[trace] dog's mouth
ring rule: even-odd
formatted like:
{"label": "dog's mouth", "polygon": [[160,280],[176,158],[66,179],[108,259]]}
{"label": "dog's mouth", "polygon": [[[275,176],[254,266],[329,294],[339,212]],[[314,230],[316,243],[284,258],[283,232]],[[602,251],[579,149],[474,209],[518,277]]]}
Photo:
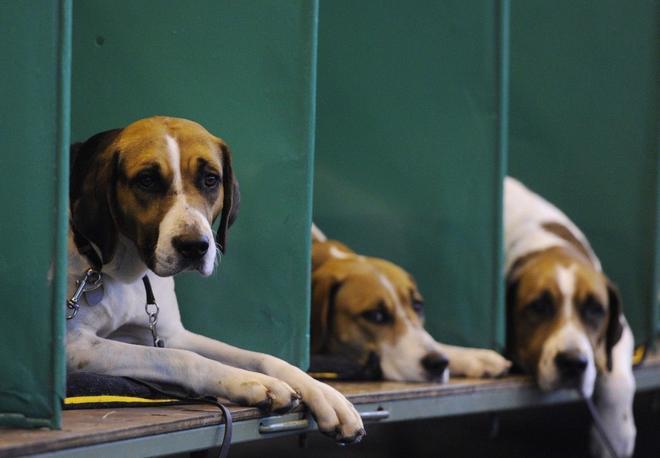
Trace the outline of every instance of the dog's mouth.
{"label": "dog's mouth", "polygon": [[156,259],[153,261],[151,267],[148,263],[147,265],[150,269],[159,276],[164,277],[173,276],[185,272],[197,272],[204,276],[208,276],[211,272],[207,272],[206,264],[203,259],[201,260],[194,261],[182,259],[178,259],[173,256],[164,258],[164,260]]}
{"label": "dog's mouth", "polygon": [[[181,241],[177,242],[175,237],[172,242],[167,242],[162,244],[158,244],[152,249],[147,248],[142,251],[143,257],[148,268],[158,275],[162,277],[172,276],[184,272],[197,272],[203,276],[208,277],[213,271],[216,264],[218,252],[213,240],[209,243],[207,238],[203,240],[185,242],[186,245],[181,246]],[[196,244],[204,244],[200,247]]]}

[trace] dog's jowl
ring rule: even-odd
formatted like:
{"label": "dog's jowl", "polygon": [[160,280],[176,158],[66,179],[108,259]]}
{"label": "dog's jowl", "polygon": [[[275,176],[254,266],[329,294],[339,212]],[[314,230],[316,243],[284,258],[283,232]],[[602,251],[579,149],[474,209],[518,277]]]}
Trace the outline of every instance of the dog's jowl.
{"label": "dog's jowl", "polygon": [[[594,396],[598,410],[618,456],[629,456],[633,454],[636,432],[632,409],[635,383],[632,371],[633,335],[622,313],[619,293],[602,271],[600,263],[584,235],[564,213],[514,179],[508,177],[505,182],[505,269],[507,277],[507,349],[514,362],[534,376],[541,389],[550,390],[562,387],[578,388],[586,397]],[[605,444],[594,428],[591,439],[592,453],[597,456],[609,456]]]}
{"label": "dog's jowl", "polygon": [[[361,419],[354,407],[336,390],[311,378],[302,371],[272,356],[238,349],[186,330],[180,320],[173,275],[191,269],[205,276],[211,275],[219,253],[227,249],[227,230],[238,214],[239,188],[232,167],[231,152],[225,143],[198,124],[184,119],[154,117],[138,121],[124,128],[103,132],[72,146],[71,170],[68,293],[73,299],[69,304],[75,311],[67,322],[67,366],[69,371],[87,371],[177,384],[202,395],[223,397],[238,403],[283,413],[302,401],[309,406],[322,431],[342,442],[358,441],[364,434]],[[157,342],[165,342],[164,348],[156,348],[156,333],[151,332],[145,310],[145,287],[151,284],[160,308],[157,324]],[[103,293],[74,295],[77,283],[90,268],[94,272],[101,271]],[[212,233],[211,225],[215,219],[220,219],[217,234]]]}

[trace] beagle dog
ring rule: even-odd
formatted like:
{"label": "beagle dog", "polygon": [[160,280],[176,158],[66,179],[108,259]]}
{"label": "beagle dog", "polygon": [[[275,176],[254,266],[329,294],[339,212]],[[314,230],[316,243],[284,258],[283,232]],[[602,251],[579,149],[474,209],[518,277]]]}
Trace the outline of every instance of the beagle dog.
{"label": "beagle dog", "polygon": [[317,227],[313,225],[312,270],[312,355],[340,355],[358,365],[376,364],[375,377],[395,381],[447,381],[449,374],[470,377],[496,377],[506,372],[510,366],[509,362],[494,351],[459,347],[438,343],[424,328],[424,300],[412,276],[397,265],[382,259],[358,255],[342,243],[328,239]]}
{"label": "beagle dog", "polygon": [[[299,369],[272,356],[239,349],[186,330],[181,323],[173,276],[181,271],[196,270],[205,277],[211,274],[219,256],[226,248],[227,229],[236,217],[239,204],[239,187],[232,170],[231,153],[225,142],[194,122],[170,117],[152,117],[135,122],[126,127],[97,134],[86,141],[72,146],[68,289],[74,311],[68,315],[66,344],[68,372],[89,371],[103,374],[134,377],[150,381],[176,384],[201,395],[221,397],[237,403],[280,413],[294,408],[302,400],[309,407],[321,431],[344,443],[359,441],[365,434],[360,415],[344,396],[331,387],[315,380]],[[145,290],[148,282],[160,310],[145,309]],[[83,279],[91,266],[101,273],[94,278],[95,290],[84,286]],[[221,221],[215,238],[210,225],[217,219]]]}
{"label": "beagle dog", "polygon": [[[505,253],[508,356],[523,370],[534,375],[541,390],[551,390],[563,387],[576,387],[587,397],[593,397],[618,456],[632,456],[636,433],[632,408],[635,386],[632,370],[633,335],[622,313],[619,293],[602,271],[601,265],[585,236],[564,213],[511,177],[505,179],[504,192]],[[591,451],[596,456],[610,456],[597,431],[591,430]]]}

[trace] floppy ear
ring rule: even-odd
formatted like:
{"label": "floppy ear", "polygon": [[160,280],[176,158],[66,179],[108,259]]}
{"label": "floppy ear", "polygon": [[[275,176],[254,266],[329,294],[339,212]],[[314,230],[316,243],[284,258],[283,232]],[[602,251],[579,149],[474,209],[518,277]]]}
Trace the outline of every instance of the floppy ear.
{"label": "floppy ear", "polygon": [[[77,239],[81,237],[94,244],[100,252],[101,263],[105,264],[111,261],[117,244],[117,228],[114,216],[114,209],[116,205],[116,184],[119,152],[108,151],[109,147],[121,131],[120,128],[96,134],[83,143],[73,144],[70,149],[71,160],[70,177],[70,221]],[[93,258],[99,256],[94,253],[82,253],[94,263]]]}
{"label": "floppy ear", "polygon": [[612,349],[619,340],[623,332],[623,328],[620,321],[622,310],[622,306],[619,293],[617,288],[613,283],[608,280],[607,287],[608,295],[609,315],[605,339],[606,360],[607,370],[612,371]]}
{"label": "floppy ear", "polygon": [[516,345],[515,338],[515,315],[514,317],[517,293],[519,282],[519,277],[511,274],[506,278],[506,295],[505,299],[506,321],[505,320],[506,326],[505,333],[506,331],[505,349],[504,354],[508,359],[513,360],[515,355],[515,349]]}
{"label": "floppy ear", "polygon": [[334,313],[334,306],[335,298],[343,283],[333,275],[322,272],[316,272],[312,274],[311,335],[311,353],[320,353],[324,351],[331,330]]}
{"label": "floppy ear", "polygon": [[317,241],[312,240],[312,271],[315,271],[329,260],[335,258],[335,256],[332,251],[334,249],[344,254],[350,255],[355,253],[344,244],[335,240]]}
{"label": "floppy ear", "polygon": [[222,153],[222,165],[223,205],[221,217],[216,236],[216,240],[219,246],[220,251],[224,254],[226,250],[226,244],[228,228],[232,225],[237,217],[240,205],[240,191],[238,182],[233,173],[231,152],[226,144],[221,141],[220,146]]}

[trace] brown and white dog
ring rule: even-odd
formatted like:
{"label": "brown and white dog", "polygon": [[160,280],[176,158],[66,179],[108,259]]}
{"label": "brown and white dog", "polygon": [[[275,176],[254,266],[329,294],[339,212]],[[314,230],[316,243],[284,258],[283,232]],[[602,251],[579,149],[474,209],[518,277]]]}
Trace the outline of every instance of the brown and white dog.
{"label": "brown and white dog", "polygon": [[[506,178],[504,187],[505,267],[507,282],[507,354],[524,370],[534,375],[539,387],[545,391],[565,387],[577,387],[588,397],[593,396],[618,456],[629,456],[633,454],[636,432],[632,410],[635,382],[632,372],[633,335],[621,311],[621,302],[616,289],[602,271],[600,263],[584,235],[564,213],[513,178]],[[592,429],[591,450],[595,456],[610,456],[597,432]]]}
{"label": "brown and white dog", "polygon": [[358,255],[342,243],[328,239],[317,227],[313,225],[312,272],[312,354],[340,355],[359,365],[366,365],[367,361],[379,363],[377,373],[387,380],[400,381],[446,381],[450,374],[471,377],[496,377],[506,372],[510,366],[509,362],[494,351],[453,346],[437,342],[424,328],[424,301],[412,276],[397,265],[382,259]]}
{"label": "brown and white dog", "polygon": [[[196,270],[206,277],[212,273],[218,252],[225,250],[227,229],[235,217],[239,200],[237,183],[232,172],[230,151],[226,144],[196,123],[184,119],[154,117],[135,122],[125,128],[97,134],[81,144],[73,145],[70,194],[71,229],[69,236],[68,294],[72,295],[76,283],[98,256],[102,261],[103,294],[99,303],[92,305],[83,298],[76,316],[67,321],[67,371],[86,371],[177,384],[202,395],[222,397],[238,403],[280,412],[294,408],[301,400],[308,405],[322,431],[342,442],[359,441],[364,434],[361,418],[353,406],[336,390],[311,378],[304,372],[275,357],[239,349],[186,330],[181,323],[172,275],[185,270]],[[145,287],[141,279],[148,275],[160,309],[157,331],[166,348],[155,348],[145,312]],[[88,241],[96,254],[81,255],[82,241]],[[211,224],[218,216],[220,220],[217,239],[213,234]]]}

